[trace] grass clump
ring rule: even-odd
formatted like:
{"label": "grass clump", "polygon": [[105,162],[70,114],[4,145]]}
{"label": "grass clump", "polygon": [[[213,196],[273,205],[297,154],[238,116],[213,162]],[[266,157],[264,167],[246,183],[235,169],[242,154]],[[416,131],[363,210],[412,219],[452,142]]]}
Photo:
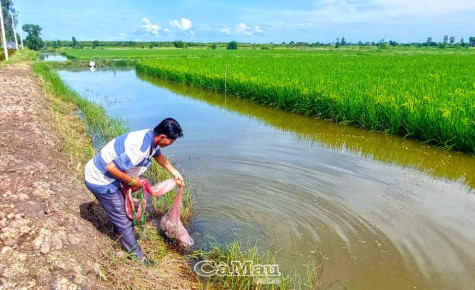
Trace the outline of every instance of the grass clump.
{"label": "grass clump", "polygon": [[217,286],[222,289],[310,289],[319,287],[319,279],[323,270],[323,264],[318,266],[313,265],[308,265],[307,270],[307,277],[303,278],[296,274],[284,274],[279,268],[275,260],[269,252],[262,252],[256,246],[244,245],[240,242],[233,242],[224,246],[217,244],[211,245],[210,249],[197,251],[192,254],[188,255],[194,266],[194,270],[202,279],[206,283]]}

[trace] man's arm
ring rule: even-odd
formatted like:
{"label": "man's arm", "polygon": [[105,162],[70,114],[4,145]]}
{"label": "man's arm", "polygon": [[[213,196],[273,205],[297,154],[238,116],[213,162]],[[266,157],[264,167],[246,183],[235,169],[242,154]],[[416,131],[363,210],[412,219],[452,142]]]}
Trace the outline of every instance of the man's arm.
{"label": "man's arm", "polygon": [[[126,183],[130,183],[132,181],[132,177],[129,176],[125,173],[119,170],[113,162],[111,160],[106,166],[106,170],[117,179],[118,179]],[[139,178],[134,178],[134,182],[132,186],[132,190],[134,191],[138,190],[141,186],[141,183]]]}
{"label": "man's arm", "polygon": [[182,176],[178,171],[178,170],[173,167],[173,166],[166,157],[162,154],[161,154],[158,156],[153,158],[157,161],[158,165],[159,164],[168,171],[176,178],[178,179],[177,185],[182,186],[184,185],[184,180]]}

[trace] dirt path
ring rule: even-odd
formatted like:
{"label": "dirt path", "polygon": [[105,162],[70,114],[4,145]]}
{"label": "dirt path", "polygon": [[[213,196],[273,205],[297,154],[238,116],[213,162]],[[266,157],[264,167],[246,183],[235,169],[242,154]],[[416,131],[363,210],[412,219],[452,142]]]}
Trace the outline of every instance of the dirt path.
{"label": "dirt path", "polygon": [[78,286],[98,288],[100,284],[94,273],[97,267],[93,254],[98,252],[101,238],[96,231],[91,231],[91,225],[81,218],[79,208],[82,203],[91,201],[91,197],[73,174],[68,173],[68,168],[75,165],[69,156],[62,152],[62,140],[58,133],[53,130],[50,105],[27,63],[9,65],[0,71],[0,98],[2,102],[0,110],[0,183],[1,205],[0,203],[1,232],[0,273],[2,286],[6,288],[19,288],[23,287],[40,288],[73,288]]}
{"label": "dirt path", "polygon": [[[94,198],[83,185],[79,174],[82,170],[81,164],[63,150],[64,145],[62,136],[55,127],[55,120],[51,102],[46,97],[31,70],[31,64],[21,63],[10,65],[0,70],[0,178],[0,289],[19,289],[23,287],[35,289],[72,289],[77,288],[92,289],[124,287],[126,285],[114,285],[110,278],[105,282],[101,280],[102,273],[98,260],[110,244],[110,239],[98,230],[99,227],[86,218],[84,211],[97,209],[94,205]],[[153,275],[175,277],[158,284],[153,288],[196,288],[195,284],[185,270],[179,273],[162,269],[154,274],[147,270],[147,279],[151,279]],[[183,264],[169,269],[186,268]],[[76,130],[71,130],[71,134],[77,134]],[[169,263],[171,258],[163,259]],[[173,260],[172,263],[184,264]]]}

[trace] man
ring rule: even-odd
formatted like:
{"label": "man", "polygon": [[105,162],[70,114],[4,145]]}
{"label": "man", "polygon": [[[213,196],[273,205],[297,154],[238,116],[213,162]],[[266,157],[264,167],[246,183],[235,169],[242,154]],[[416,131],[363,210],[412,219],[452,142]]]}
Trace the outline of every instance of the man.
{"label": "man", "polygon": [[87,187],[96,197],[108,215],[121,237],[121,245],[145,266],[152,265],[153,261],[146,258],[137,243],[132,221],[127,217],[124,200],[123,190],[121,184],[123,182],[131,186],[134,192],[142,186],[138,177],[146,171],[150,164],[152,157],[175,177],[179,186],[184,186],[183,176],[174,168],[165,156],[161,153],[160,149],[169,146],[178,138],[183,136],[182,130],[178,122],[170,117],[160,122],[153,130],[144,130],[131,132],[120,136],[111,141],[92,159],[85,165],[85,183]]}

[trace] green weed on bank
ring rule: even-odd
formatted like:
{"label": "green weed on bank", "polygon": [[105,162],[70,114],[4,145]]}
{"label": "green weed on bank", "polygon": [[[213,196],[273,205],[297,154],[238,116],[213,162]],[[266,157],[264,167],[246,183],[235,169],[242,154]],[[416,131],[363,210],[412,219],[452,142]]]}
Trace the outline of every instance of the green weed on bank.
{"label": "green weed on bank", "polygon": [[307,266],[307,273],[306,277],[302,277],[296,274],[282,272],[272,255],[267,251],[260,251],[256,246],[244,245],[240,242],[233,242],[226,245],[212,244],[209,249],[203,249],[187,256],[192,262],[194,271],[200,276],[203,281],[216,285],[223,289],[316,289],[319,285],[319,280],[323,270],[323,263],[319,265],[312,264]]}

